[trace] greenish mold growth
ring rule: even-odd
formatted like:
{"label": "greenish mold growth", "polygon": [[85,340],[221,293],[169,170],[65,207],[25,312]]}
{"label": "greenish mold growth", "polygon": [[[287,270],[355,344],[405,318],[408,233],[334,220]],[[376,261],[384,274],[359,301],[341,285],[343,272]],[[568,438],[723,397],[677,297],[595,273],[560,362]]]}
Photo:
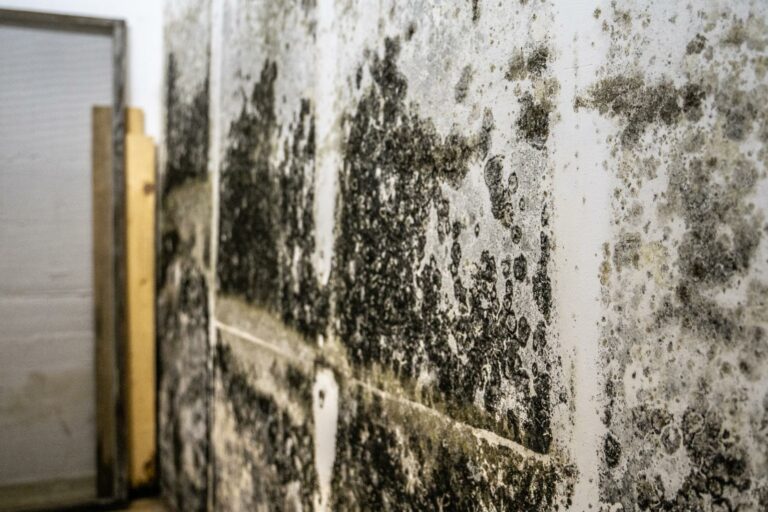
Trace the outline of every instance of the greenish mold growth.
{"label": "greenish mold growth", "polygon": [[550,461],[523,455],[512,449],[475,436],[472,432],[440,415],[420,410],[411,405],[368,392],[350,382],[343,396],[337,435],[337,450],[332,483],[332,508],[336,510],[505,510],[557,510],[568,502],[572,469],[561,467]]}
{"label": "greenish mold growth", "polygon": [[226,339],[220,338],[216,347],[215,368],[217,394],[216,423],[214,428],[215,508],[253,510],[263,507],[279,510],[312,510],[317,490],[317,479],[314,462],[311,377],[287,360],[276,358],[267,352],[256,353],[257,360],[253,365],[247,362],[251,357],[234,350]]}
{"label": "greenish mold growth", "polygon": [[550,125],[550,116],[554,108],[552,91],[541,92],[552,87],[552,83],[547,87],[546,83],[548,79],[548,66],[551,59],[550,48],[543,44],[530,48],[517,49],[509,59],[504,75],[505,80],[513,82],[529,81],[534,87],[533,92],[529,90],[518,93],[518,100],[520,107],[520,113],[515,122],[514,128],[520,139],[525,141],[535,148],[541,150],[545,149],[549,135]]}
{"label": "greenish mold growth", "polygon": [[300,99],[294,122],[288,128],[290,136],[278,151],[274,144],[281,129],[275,115],[275,82],[278,71],[277,63],[267,60],[264,65],[248,99],[244,103],[239,114],[229,127],[220,183],[220,216],[217,270],[219,289],[222,293],[240,296],[250,303],[267,309],[282,316],[284,321],[311,339],[325,332],[328,300],[326,291],[320,288],[311,260],[314,249],[314,182],[315,134],[313,109],[310,100]]}
{"label": "greenish mold growth", "polygon": [[508,61],[504,77],[509,81],[517,81],[529,78],[540,78],[544,73],[548,66],[550,58],[550,51],[547,46],[541,45],[526,51],[522,49],[515,51],[512,56]]}
{"label": "greenish mold growth", "polygon": [[590,88],[586,96],[578,97],[575,106],[597,109],[601,114],[620,119],[624,127],[620,139],[626,144],[636,143],[649,124],[660,123],[670,125],[679,121],[681,116],[685,114],[694,120],[701,115],[699,108],[705,93],[700,84],[690,83],[678,88],[669,81],[663,80],[656,84],[648,85],[640,74],[636,74],[612,76],[601,80]]}
{"label": "greenish mold growth", "polygon": [[[601,276],[604,309],[601,344],[604,389],[602,418],[607,428],[601,451],[600,498],[606,507],[620,506],[623,510],[762,510],[768,507],[767,409],[768,347],[764,301],[748,291],[763,288],[766,265],[765,218],[766,152],[759,148],[766,143],[768,87],[744,77],[759,73],[758,64],[765,56],[765,7],[745,1],[748,13],[743,19],[726,7],[697,14],[703,21],[696,34],[670,53],[669,60],[681,64],[650,80],[638,72],[636,63],[627,64],[620,55],[650,58],[637,45],[650,31],[672,30],[661,20],[631,29],[614,27],[609,61],[595,84],[578,100],[577,107],[591,108],[616,121],[620,136],[609,140],[613,154],[606,164],[617,183],[612,208],[615,236],[607,243]],[[625,75],[614,71],[620,66],[630,69]],[[630,7],[630,19],[640,18]],[[647,198],[639,208],[637,198]]]}

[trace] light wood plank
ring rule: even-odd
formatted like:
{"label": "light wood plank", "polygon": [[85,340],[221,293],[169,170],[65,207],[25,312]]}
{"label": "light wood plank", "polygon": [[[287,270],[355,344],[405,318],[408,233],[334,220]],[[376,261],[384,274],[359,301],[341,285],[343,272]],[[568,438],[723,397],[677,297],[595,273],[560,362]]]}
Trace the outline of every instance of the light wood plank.
{"label": "light wood plank", "polygon": [[129,107],[126,112],[126,206],[127,308],[127,403],[129,470],[129,479],[132,489],[151,485],[155,478],[156,458],[156,370],[154,301],[155,279],[155,147],[153,141],[143,133],[143,111]]}

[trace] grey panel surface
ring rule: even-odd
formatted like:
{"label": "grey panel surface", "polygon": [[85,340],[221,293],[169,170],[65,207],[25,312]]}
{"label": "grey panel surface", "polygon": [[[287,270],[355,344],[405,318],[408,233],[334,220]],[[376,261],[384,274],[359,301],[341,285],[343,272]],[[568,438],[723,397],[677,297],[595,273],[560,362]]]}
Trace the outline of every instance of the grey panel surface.
{"label": "grey panel surface", "polygon": [[92,268],[91,106],[112,103],[112,41],[110,35],[3,26],[0,33],[0,194],[0,394],[0,485],[96,474],[95,397]]}

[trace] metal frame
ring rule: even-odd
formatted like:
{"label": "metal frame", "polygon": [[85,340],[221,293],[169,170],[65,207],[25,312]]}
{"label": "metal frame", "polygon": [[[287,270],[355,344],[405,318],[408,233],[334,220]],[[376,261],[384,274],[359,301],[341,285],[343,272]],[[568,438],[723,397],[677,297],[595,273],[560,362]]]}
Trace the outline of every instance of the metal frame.
{"label": "metal frame", "polygon": [[[111,504],[127,498],[127,462],[124,410],[124,341],[126,329],[125,306],[125,186],[124,163],[125,113],[124,95],[126,75],[126,26],[124,20],[67,15],[43,12],[0,9],[0,25],[6,25],[103,34],[112,37],[113,80],[112,129],[112,173],[113,193],[111,198],[113,217],[113,245],[112,258],[113,280],[113,311],[94,319],[98,323],[110,317],[114,322],[114,340],[96,339],[96,344],[107,343],[110,349],[96,352],[96,380],[102,384],[97,391],[97,468],[97,501],[86,505],[95,506]],[[109,415],[111,421],[103,422],[103,414]]]}

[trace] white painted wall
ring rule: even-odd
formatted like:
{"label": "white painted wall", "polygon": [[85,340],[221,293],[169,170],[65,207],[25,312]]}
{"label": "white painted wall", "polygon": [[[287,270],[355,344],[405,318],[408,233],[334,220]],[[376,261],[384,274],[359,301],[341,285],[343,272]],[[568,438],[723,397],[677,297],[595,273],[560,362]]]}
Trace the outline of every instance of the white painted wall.
{"label": "white painted wall", "polygon": [[126,91],[127,105],[144,109],[146,133],[158,142],[162,131],[161,114],[164,52],[162,34],[164,1],[160,0],[0,0],[0,8],[44,11],[78,15],[124,19],[127,23],[128,35],[128,81]]}

